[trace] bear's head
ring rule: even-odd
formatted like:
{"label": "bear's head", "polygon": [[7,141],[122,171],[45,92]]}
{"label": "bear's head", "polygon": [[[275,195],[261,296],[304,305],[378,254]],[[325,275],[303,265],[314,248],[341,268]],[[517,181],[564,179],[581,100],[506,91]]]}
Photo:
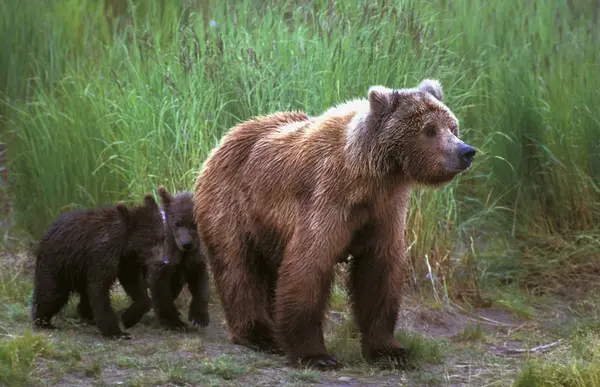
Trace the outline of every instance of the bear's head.
{"label": "bear's head", "polygon": [[173,196],[161,185],[158,190],[165,217],[165,224],[168,233],[172,235],[177,248],[182,251],[189,251],[195,249],[198,245],[198,239],[193,209],[194,209],[193,198],[191,194],[187,192],[181,192]]}
{"label": "bear's head", "polygon": [[440,83],[436,80],[425,79],[416,88],[392,89],[381,86],[374,86],[369,89],[368,96],[370,111],[365,123],[368,131],[376,139],[374,143],[376,149],[373,153],[379,169],[389,172],[400,172],[405,176],[415,182],[430,185],[439,185],[449,182],[458,174],[469,168],[476,152],[474,148],[459,139],[459,127],[457,118],[443,102],[443,92]]}
{"label": "bear's head", "polygon": [[151,263],[155,262],[168,263],[168,258],[165,247],[165,232],[158,204],[151,194],[145,194],[143,204],[134,206],[128,208],[122,202],[116,205],[117,211],[127,230],[127,244],[126,249],[141,259],[143,263]]}

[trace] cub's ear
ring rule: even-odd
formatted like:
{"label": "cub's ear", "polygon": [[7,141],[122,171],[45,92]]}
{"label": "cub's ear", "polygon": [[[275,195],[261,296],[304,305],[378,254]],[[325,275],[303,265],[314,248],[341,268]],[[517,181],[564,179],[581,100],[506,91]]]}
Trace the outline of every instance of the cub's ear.
{"label": "cub's ear", "polygon": [[167,205],[171,203],[173,201],[173,197],[172,196],[167,190],[164,186],[160,185],[158,189],[159,196],[163,205]]}
{"label": "cub's ear", "polygon": [[443,102],[443,96],[444,98],[442,86],[438,80],[430,79],[425,79],[419,84],[418,89],[421,91],[431,94],[435,98],[441,102]]}
{"label": "cub's ear", "polygon": [[116,206],[117,211],[123,222],[127,224],[129,221],[129,212],[126,206],[123,202],[119,202]]}
{"label": "cub's ear", "polygon": [[379,112],[383,111],[389,107],[391,103],[391,98],[393,90],[389,88],[380,85],[376,85],[369,88],[368,94],[368,98],[371,110],[374,112]]}
{"label": "cub's ear", "polygon": [[154,209],[158,211],[159,210],[158,205],[153,196],[154,195],[149,194],[145,194],[144,197],[144,205],[147,207]]}

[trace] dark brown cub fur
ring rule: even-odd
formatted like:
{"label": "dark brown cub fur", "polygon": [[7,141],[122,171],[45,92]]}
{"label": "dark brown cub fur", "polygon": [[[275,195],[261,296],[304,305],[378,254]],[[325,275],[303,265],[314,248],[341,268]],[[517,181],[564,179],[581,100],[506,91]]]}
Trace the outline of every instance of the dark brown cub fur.
{"label": "dark brown cub fur", "polygon": [[188,320],[195,326],[206,327],[209,323],[208,303],[209,299],[209,278],[206,260],[202,253],[194,219],[192,194],[188,192],[182,192],[173,196],[161,185],[158,191],[161,199],[163,219],[165,224],[167,261],[155,264],[150,267],[149,280],[152,300],[155,313],[161,324],[168,329],[175,330],[187,330],[186,325],[181,319],[174,302],[186,283],[191,294],[188,316]]}
{"label": "dark brown cub fur", "polygon": [[146,194],[143,205],[128,207],[121,203],[113,207],[80,210],[64,213],[55,220],[38,245],[36,256],[32,317],[35,327],[53,329],[57,328],[50,321],[66,304],[71,293],[79,293],[80,299],[77,310],[82,319],[97,326],[102,335],[108,338],[130,338],[129,334],[120,329],[117,316],[111,306],[110,289],[117,278],[133,303],[123,312],[122,321],[125,329],[135,325],[151,307],[143,276],[142,268],[148,261],[159,260],[164,256],[164,244],[165,234],[158,205],[152,195]]}

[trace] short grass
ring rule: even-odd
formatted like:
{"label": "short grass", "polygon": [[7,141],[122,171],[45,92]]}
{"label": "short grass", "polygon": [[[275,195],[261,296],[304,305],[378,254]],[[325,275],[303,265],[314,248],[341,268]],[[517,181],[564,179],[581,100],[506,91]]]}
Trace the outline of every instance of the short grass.
{"label": "short grass", "polygon": [[593,332],[587,331],[573,336],[570,343],[563,350],[541,359],[533,358],[526,361],[514,385],[520,387],[531,386],[540,386],[589,387],[600,386],[600,349],[600,334],[597,330]]}
{"label": "short grass", "polygon": [[[151,312],[131,331],[132,341],[112,341],[103,339],[94,327],[81,324],[76,317],[74,297],[56,319],[57,331],[32,331],[30,321],[31,274],[26,270],[32,256],[3,249],[2,261],[5,265],[0,280],[0,384],[13,386],[46,385],[122,385],[133,386],[200,385],[226,386],[245,385],[312,385],[326,383],[375,383],[379,385],[438,386],[453,384],[472,386],[488,385],[549,386],[597,386],[600,336],[598,297],[587,295],[574,304],[562,298],[529,298],[524,295],[521,302],[535,312],[527,315],[519,314],[499,302],[490,308],[470,308],[454,304],[440,308],[432,297],[426,298],[414,293],[407,295],[395,337],[409,350],[407,367],[390,368],[388,364],[367,364],[361,356],[359,336],[350,316],[347,297],[337,285],[334,296],[339,300],[326,325],[326,346],[343,365],[342,370],[325,372],[292,367],[280,356],[258,353],[229,343],[219,302],[215,297],[211,303],[212,324],[208,327],[188,334],[162,331]],[[114,308],[120,311],[130,302],[117,285],[112,296]],[[188,296],[185,292],[176,302],[185,316]],[[527,353],[527,349],[549,343],[556,343],[551,348]],[[453,311],[452,306],[462,308],[462,312]]]}

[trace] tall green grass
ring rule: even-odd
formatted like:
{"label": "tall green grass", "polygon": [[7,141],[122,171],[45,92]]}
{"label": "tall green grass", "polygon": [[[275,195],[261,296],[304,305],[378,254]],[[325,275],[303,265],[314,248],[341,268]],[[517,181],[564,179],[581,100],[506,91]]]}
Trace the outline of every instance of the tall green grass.
{"label": "tall green grass", "polygon": [[596,264],[600,244],[600,110],[596,109],[600,94],[598,4],[592,0],[579,1],[481,2],[472,0],[324,1],[177,1],[108,3],[80,0],[35,2],[27,0],[0,4],[2,42],[1,47],[3,133],[8,143],[12,192],[17,225],[37,238],[58,213],[72,207],[97,205],[116,200],[140,200],[143,192],[153,192],[160,183],[174,190],[190,190],[205,157],[229,127],[253,115],[288,109],[303,109],[314,115],[346,99],[365,96],[369,86],[411,87],[427,76],[441,79],[449,105],[460,119],[462,137],[479,149],[474,168],[440,191],[416,190],[412,198],[408,232],[413,286],[432,285],[441,299],[477,294],[480,277],[540,286],[542,279],[570,278]]}

